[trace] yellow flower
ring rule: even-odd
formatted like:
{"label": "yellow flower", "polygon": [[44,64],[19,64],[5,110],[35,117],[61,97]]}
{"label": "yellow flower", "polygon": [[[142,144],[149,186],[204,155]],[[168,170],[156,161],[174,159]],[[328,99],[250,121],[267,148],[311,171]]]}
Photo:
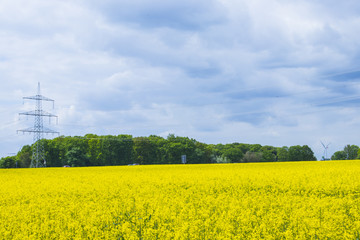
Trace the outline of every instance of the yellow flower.
{"label": "yellow flower", "polygon": [[360,161],[340,161],[336,162],[259,163],[249,164],[177,165],[100,167],[67,169],[57,168],[0,170],[0,239],[260,239],[337,239],[342,238],[355,239],[360,237]]}

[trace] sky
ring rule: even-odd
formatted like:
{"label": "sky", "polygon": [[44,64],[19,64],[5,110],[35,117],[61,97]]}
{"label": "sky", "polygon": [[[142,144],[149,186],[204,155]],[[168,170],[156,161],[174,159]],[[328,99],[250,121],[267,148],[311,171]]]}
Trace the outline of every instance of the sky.
{"label": "sky", "polygon": [[[18,113],[35,110],[35,102],[22,98],[36,95],[38,83],[41,83],[41,94],[56,101],[53,109],[51,102],[43,102],[43,109],[58,116],[58,120],[44,118],[45,126],[59,132],[65,136],[82,136],[88,133],[103,135],[131,134],[135,137],[154,135],[165,137],[171,133],[180,136],[186,136],[208,144],[235,142],[277,146],[309,145],[319,159],[325,154],[321,142],[328,146],[328,157],[348,144],[360,145],[360,141],[357,134],[360,130],[360,2],[355,0],[341,1],[325,0],[251,0],[185,0],[181,1],[139,0],[124,1],[114,0],[0,0],[0,157],[16,154],[24,145],[33,143],[33,136],[16,132],[34,125],[34,119]],[[47,138],[57,137],[50,134]]]}

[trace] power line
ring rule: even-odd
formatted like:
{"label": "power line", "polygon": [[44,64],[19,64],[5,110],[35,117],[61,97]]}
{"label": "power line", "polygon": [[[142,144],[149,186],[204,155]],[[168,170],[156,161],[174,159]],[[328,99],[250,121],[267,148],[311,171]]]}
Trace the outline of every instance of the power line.
{"label": "power line", "polygon": [[16,120],[14,121],[9,122],[1,124],[0,125],[0,130],[7,129],[11,126],[16,125],[18,123],[24,121],[22,120]]}

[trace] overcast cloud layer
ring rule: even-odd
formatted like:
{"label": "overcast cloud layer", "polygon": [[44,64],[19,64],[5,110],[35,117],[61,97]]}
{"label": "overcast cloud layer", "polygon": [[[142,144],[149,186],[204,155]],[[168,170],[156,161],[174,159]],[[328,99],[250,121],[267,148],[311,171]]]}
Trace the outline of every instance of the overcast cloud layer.
{"label": "overcast cloud layer", "polygon": [[309,145],[319,159],[324,153],[320,142],[330,143],[328,156],[348,144],[360,145],[358,134],[360,130],[360,63],[360,2],[355,0],[341,1],[308,0],[300,1],[270,0],[265,1],[219,0],[176,1],[144,0],[121,1],[113,0],[57,0],[0,0],[0,126],[0,157],[18,152],[23,145],[32,143],[32,135],[16,134],[16,130],[33,126],[33,119],[21,116],[17,113],[34,109],[34,102],[23,101],[22,97],[36,95],[37,83],[41,83],[42,94],[55,100],[55,109],[49,104],[44,103],[44,109],[59,115],[59,123],[43,121],[63,135],[106,134],[130,134],[134,136],[147,136],[153,134],[165,137],[170,133],[193,138],[206,143],[256,143],[275,146]]}

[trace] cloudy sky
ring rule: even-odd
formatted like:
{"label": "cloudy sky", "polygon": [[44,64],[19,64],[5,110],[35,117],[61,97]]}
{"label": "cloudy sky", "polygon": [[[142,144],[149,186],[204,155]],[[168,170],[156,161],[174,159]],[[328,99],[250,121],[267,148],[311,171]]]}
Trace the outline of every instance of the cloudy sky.
{"label": "cloudy sky", "polygon": [[108,134],[130,134],[134,136],[148,136],[153,134],[165,137],[170,133],[181,136],[187,136],[206,143],[256,143],[275,146],[309,145],[319,159],[323,154],[322,142],[329,144],[328,156],[348,144],[360,145],[358,134],[360,127],[360,2],[355,0],[341,1],[325,0],[250,0],[185,0],[181,1],[147,0],[50,0],[0,0],[0,157],[17,153],[23,145],[32,143],[33,139],[31,135],[16,134],[16,130],[31,127],[35,119],[19,116],[19,112],[34,110],[34,101],[23,101],[23,97],[36,95],[37,83],[41,82],[41,94],[55,100],[55,108],[49,103],[44,102],[43,109],[58,115],[58,123],[44,119],[46,126],[58,131],[63,135]]}

